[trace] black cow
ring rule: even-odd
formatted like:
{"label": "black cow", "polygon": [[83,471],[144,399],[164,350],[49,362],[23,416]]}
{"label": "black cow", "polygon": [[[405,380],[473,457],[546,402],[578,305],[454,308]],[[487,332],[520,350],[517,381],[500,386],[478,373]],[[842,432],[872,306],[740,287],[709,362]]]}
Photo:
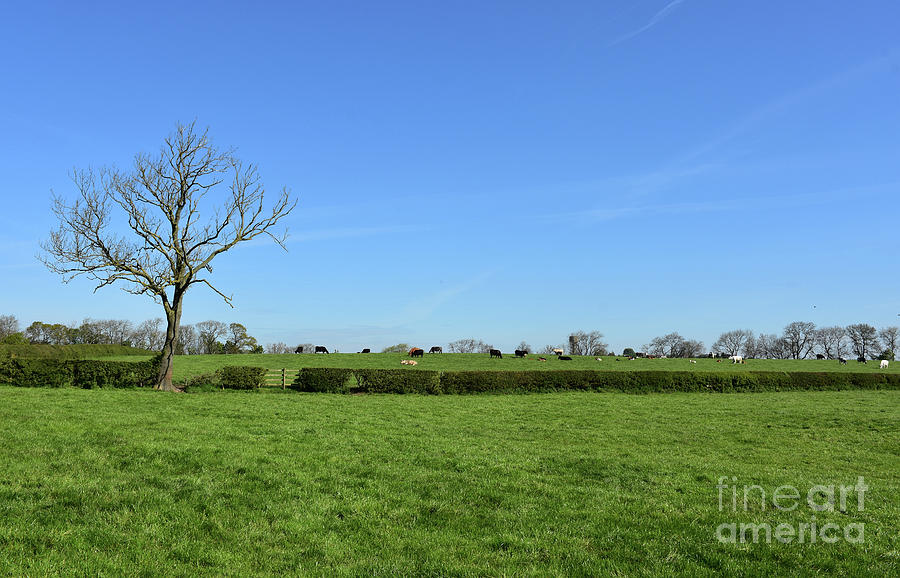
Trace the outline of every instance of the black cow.
{"label": "black cow", "polygon": [[442,353],[442,347],[440,346],[434,346],[430,348],[429,353]]}
{"label": "black cow", "polygon": [[527,351],[523,350],[515,350],[515,357],[519,358],[523,358],[527,356]]}
{"label": "black cow", "polygon": [[839,357],[838,359],[840,364],[845,365],[847,364],[847,359],[843,358],[844,357]]}
{"label": "black cow", "polygon": [[409,355],[412,357],[423,357],[424,353],[424,350],[420,348],[414,348],[410,350]]}
{"label": "black cow", "polygon": [[816,359],[818,360],[822,360],[826,359],[826,356],[822,354],[816,354]]}
{"label": "black cow", "polygon": [[573,359],[569,356],[558,356],[558,360],[563,361],[570,361]]}
{"label": "black cow", "polygon": [[299,346],[295,349],[294,353],[297,354],[302,354],[304,349],[303,346]]}
{"label": "black cow", "polygon": [[860,363],[867,363],[867,361],[865,357],[864,356],[860,356],[857,358],[857,362]]}
{"label": "black cow", "polygon": [[315,346],[315,351],[313,352],[317,354],[320,353],[328,354],[329,352],[326,347],[322,346]]}
{"label": "black cow", "polygon": [[359,353],[366,353],[364,354],[371,353],[370,348],[365,348]]}
{"label": "black cow", "polygon": [[494,349],[490,349],[489,353],[491,358],[497,357],[498,358],[502,359],[502,354],[500,350]]}

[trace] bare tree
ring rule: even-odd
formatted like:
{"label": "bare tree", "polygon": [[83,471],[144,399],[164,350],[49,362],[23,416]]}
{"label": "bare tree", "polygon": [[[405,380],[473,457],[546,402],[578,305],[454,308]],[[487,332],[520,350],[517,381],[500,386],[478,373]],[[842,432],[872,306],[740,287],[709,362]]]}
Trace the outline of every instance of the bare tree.
{"label": "bare tree", "polygon": [[19,321],[14,315],[4,315],[0,317],[0,340],[4,339],[19,332]]}
{"label": "bare tree", "polygon": [[900,337],[900,329],[896,326],[889,326],[880,330],[878,336],[883,347],[889,350],[895,357],[897,352],[896,348],[898,340]]}
{"label": "bare tree", "polygon": [[164,324],[164,319],[160,318],[145,320],[136,327],[132,335],[133,343],[136,347],[149,350],[157,350],[163,346],[165,339],[165,334],[162,328]]}
{"label": "bare tree", "polygon": [[289,348],[286,344],[282,342],[274,343],[267,344],[265,349],[267,354],[283,354],[292,353],[293,349]]}
{"label": "bare tree", "polygon": [[838,326],[831,326],[817,329],[814,337],[815,345],[819,352],[829,359],[836,359],[844,356],[848,353],[847,342],[847,336],[845,328]]}
{"label": "bare tree", "polygon": [[203,354],[213,354],[218,352],[218,346],[220,339],[226,336],[228,331],[228,327],[225,323],[214,320],[209,320],[196,323],[201,352]]}
{"label": "bare tree", "polygon": [[[207,277],[214,259],[238,244],[266,234],[284,249],[285,233],[277,237],[273,232],[277,223],[291,212],[296,205],[285,188],[270,210],[264,206],[265,191],[254,165],[244,166],[231,150],[219,150],[209,141],[208,130],[198,132],[192,124],[177,126],[175,132],[166,138],[158,156],[137,154],[131,172],[113,169],[75,171],[72,176],[79,194],[72,204],[54,195],[53,210],[60,225],[42,245],[44,265],[68,281],[81,274],[98,283],[94,291],[120,281],[129,293],[149,296],[162,305],[167,325],[156,389],[173,391],[172,366],[185,293],[194,285],[206,285],[231,305],[233,299],[215,287]],[[124,217],[124,223],[130,229],[128,237],[119,234],[120,228],[113,218],[114,213]],[[224,199],[218,209],[212,209],[206,197],[211,193],[213,199]],[[211,209],[210,217],[203,224],[201,215]],[[219,184],[229,191],[220,193]]]}
{"label": "bare tree", "polygon": [[712,347],[713,352],[732,356],[743,354],[749,357],[751,356],[746,349],[749,342],[753,341],[753,331],[739,329],[722,333]]}
{"label": "bare tree", "polygon": [[199,333],[194,325],[181,325],[178,334],[178,340],[176,344],[176,355],[194,355],[200,353],[199,337]]}
{"label": "bare tree", "polygon": [[97,322],[103,334],[106,339],[106,343],[118,345],[124,345],[130,343],[133,330],[131,322],[127,320],[121,320],[109,319],[107,320],[101,320]]}
{"label": "bare tree", "polygon": [[775,334],[760,334],[756,341],[757,357],[772,359],[786,359],[790,358],[790,353],[784,338]]}
{"label": "bare tree", "polygon": [[564,349],[562,345],[546,345],[537,353],[548,355],[555,355],[557,350],[562,350]]}
{"label": "bare tree", "polygon": [[789,357],[793,359],[804,359],[808,357],[814,348],[816,332],[815,324],[811,322],[801,322],[797,321],[788,324],[784,329],[783,339],[788,351]]}
{"label": "bare tree", "polygon": [[686,339],[676,332],[655,338],[644,348],[652,355],[671,357],[698,357],[703,352],[703,343],[699,341]]}
{"label": "bare tree", "polygon": [[472,338],[465,338],[449,343],[448,348],[449,352],[456,353],[468,353],[481,352],[484,347],[483,341]]}
{"label": "bare tree", "polygon": [[569,340],[569,354],[574,355],[593,356],[604,355],[608,349],[608,344],[602,341],[603,334],[598,331],[592,331],[588,333],[583,331],[578,331],[571,334]]}
{"label": "bare tree", "polygon": [[852,343],[854,353],[858,356],[866,358],[877,356],[878,343],[877,332],[876,328],[868,324],[862,323],[847,326],[846,329],[847,334]]}

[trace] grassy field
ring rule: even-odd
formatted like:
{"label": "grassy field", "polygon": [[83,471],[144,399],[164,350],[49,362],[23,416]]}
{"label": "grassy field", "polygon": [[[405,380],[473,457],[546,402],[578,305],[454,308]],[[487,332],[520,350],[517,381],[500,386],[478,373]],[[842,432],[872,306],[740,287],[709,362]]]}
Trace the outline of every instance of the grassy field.
{"label": "grassy field", "polygon": [[[900,391],[708,395],[676,394],[642,396],[580,393],[509,396],[350,396],[231,392],[175,396],[140,390],[31,389],[0,387],[0,575],[466,575],[898,575],[900,566]],[[796,486],[802,494],[817,484],[854,484],[861,475],[869,487],[862,512],[853,495],[847,512],[812,512],[805,502],[791,512],[753,502],[747,511],[732,512],[728,492],[721,512],[716,484],[723,475],[739,486],[757,484],[770,492],[782,485]],[[813,520],[818,524],[865,524],[864,543],[720,543],[715,536],[719,524],[747,522],[798,525]]]}
{"label": "grassy field", "polygon": [[[538,355],[530,355],[524,359],[506,355],[501,359],[492,359],[486,354],[446,354],[424,355],[417,359],[418,365],[408,369],[453,371],[478,370],[576,370],[621,371],[625,370],[642,371],[770,371],[885,372],[900,372],[900,362],[893,362],[887,370],[880,370],[877,360],[863,364],[852,361],[845,365],[833,360],[750,360],[743,364],[732,364],[729,360],[697,359],[697,363],[690,363],[685,359],[637,359],[631,362],[625,358],[603,357],[601,363],[594,357],[574,356],[572,361],[559,361],[553,356],[547,356],[547,362],[538,362]],[[305,367],[371,368],[393,369],[401,368],[400,360],[410,358],[404,354],[322,354],[278,355],[264,354],[180,356],[175,360],[174,376],[176,380],[214,371],[225,365],[246,365],[264,367],[270,369],[297,369]],[[133,356],[103,357],[103,359],[134,361],[142,358]]]}

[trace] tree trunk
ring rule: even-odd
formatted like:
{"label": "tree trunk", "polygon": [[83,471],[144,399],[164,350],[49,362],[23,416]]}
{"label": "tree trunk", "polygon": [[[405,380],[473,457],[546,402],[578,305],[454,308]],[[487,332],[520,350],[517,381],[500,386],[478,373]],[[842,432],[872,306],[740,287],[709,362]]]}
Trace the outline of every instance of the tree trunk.
{"label": "tree trunk", "polygon": [[174,385],[172,379],[175,352],[182,309],[182,299],[183,293],[176,288],[172,306],[166,308],[166,316],[167,324],[166,335],[161,355],[160,366],[155,387],[157,390],[174,392],[179,390]]}

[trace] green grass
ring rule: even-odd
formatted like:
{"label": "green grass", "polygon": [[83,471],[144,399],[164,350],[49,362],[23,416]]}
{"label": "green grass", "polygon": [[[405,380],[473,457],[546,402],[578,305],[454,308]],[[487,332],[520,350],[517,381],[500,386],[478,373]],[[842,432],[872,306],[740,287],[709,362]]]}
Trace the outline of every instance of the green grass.
{"label": "green grass", "polygon": [[[558,361],[555,356],[546,356],[547,362],[538,361],[538,355],[530,355],[524,359],[506,355],[501,359],[492,359],[486,354],[445,354],[426,355],[417,359],[419,364],[409,370],[467,371],[472,370],[526,370],[531,371],[554,370],[643,371],[718,371],[736,372],[751,371],[856,372],[861,373],[900,372],[900,362],[892,362],[888,370],[880,370],[877,360],[862,364],[852,361],[844,366],[833,360],[750,360],[743,364],[732,364],[729,360],[698,359],[696,364],[684,359],[637,359],[630,362],[627,358],[603,357],[600,363],[593,357],[574,356],[570,362]],[[180,380],[196,375],[213,372],[226,365],[244,365],[264,367],[268,369],[297,369],[305,367],[368,368],[401,369],[400,361],[409,358],[406,354],[340,354],[289,354],[281,355],[261,354],[178,356],[175,361],[174,378]],[[131,356],[102,358],[110,360],[135,361],[142,358]]]}
{"label": "green grass", "polygon": [[[678,394],[640,396],[586,393],[462,396],[346,396],[271,392],[174,395],[138,390],[33,389],[0,387],[0,575],[515,575],[898,575],[900,564],[900,391],[706,395]],[[719,476],[737,476],[737,484],[758,484],[769,490],[788,484],[805,491],[816,484],[852,484],[862,475],[869,487],[863,512],[814,513],[804,505],[791,513],[753,507],[746,513],[719,512],[716,486]],[[731,522],[808,523],[814,514],[818,523],[865,523],[865,544],[719,544],[713,535],[718,524]]]}

